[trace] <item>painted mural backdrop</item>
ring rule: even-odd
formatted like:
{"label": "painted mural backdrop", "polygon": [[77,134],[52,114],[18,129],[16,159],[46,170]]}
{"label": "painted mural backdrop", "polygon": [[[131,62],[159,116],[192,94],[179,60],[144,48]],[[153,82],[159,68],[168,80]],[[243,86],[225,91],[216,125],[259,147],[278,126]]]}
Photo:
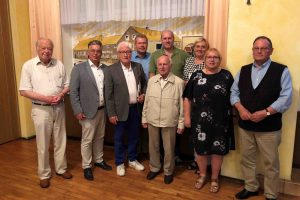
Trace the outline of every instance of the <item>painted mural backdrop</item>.
{"label": "painted mural backdrop", "polygon": [[133,43],[137,34],[145,34],[148,38],[149,43],[148,48],[149,53],[153,52],[161,47],[160,36],[162,31],[166,29],[172,30],[175,36],[174,41],[175,46],[184,50],[192,54],[192,43],[198,38],[203,36],[204,24],[204,16],[200,17],[190,17],[169,19],[147,20],[124,22],[111,21],[109,22],[94,22],[82,24],[70,25],[63,25],[63,27],[68,28],[72,42],[72,46],[73,56],[72,61],[74,65],[87,59],[86,53],[87,49],[87,45],[90,41],[95,39],[100,40],[103,44],[103,49],[102,62],[103,62],[109,65],[117,61],[116,46],[122,41],[127,41]]}

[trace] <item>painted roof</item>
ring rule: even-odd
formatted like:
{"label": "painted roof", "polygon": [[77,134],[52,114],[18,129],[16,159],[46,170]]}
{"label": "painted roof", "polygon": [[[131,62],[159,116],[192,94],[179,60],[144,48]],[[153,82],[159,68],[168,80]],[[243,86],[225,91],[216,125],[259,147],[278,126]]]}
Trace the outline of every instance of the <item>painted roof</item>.
{"label": "painted roof", "polygon": [[93,37],[88,39],[80,40],[77,45],[72,49],[75,50],[88,50],[88,43],[93,40],[100,40],[100,41],[102,40],[102,36],[100,35]]}
{"label": "painted roof", "polygon": [[[88,43],[93,40],[100,40],[104,46],[105,45],[117,44],[120,39],[121,39],[122,35],[118,35],[105,37],[102,37],[102,35],[99,35],[88,39],[80,40],[77,45],[72,49],[75,50],[88,50]],[[153,41],[157,42],[161,40],[161,31],[153,30],[146,28],[137,27],[131,26],[125,32],[129,29],[132,28],[138,32],[138,33],[146,35],[149,41]],[[179,42],[181,41],[179,37],[174,34],[174,40],[175,42]]]}
{"label": "painted roof", "polygon": [[100,35],[93,37],[88,39],[82,40],[79,41],[77,45],[72,49],[76,51],[79,51],[88,50],[88,43],[93,40],[100,40],[102,43],[102,45],[116,44],[122,36],[120,35],[105,37],[104,38]]}
{"label": "painted roof", "polygon": [[123,35],[114,35],[116,36],[112,36],[104,37],[102,41],[101,41],[103,45],[116,44],[117,44],[117,43],[120,39],[122,36]]}
{"label": "painted roof", "polygon": [[[162,31],[153,30],[146,28],[136,27],[132,26],[132,28],[136,30],[138,32],[142,34],[146,35],[149,41],[160,41],[161,39],[161,33]],[[174,41],[179,42],[181,41],[179,37],[174,34]]]}

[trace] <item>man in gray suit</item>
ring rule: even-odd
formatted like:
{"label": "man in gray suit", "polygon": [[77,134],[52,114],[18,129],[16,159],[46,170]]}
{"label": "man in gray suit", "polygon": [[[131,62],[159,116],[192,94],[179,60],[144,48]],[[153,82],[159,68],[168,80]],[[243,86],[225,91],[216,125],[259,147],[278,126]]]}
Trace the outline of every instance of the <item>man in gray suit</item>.
{"label": "man in gray suit", "polygon": [[123,137],[126,129],[128,136],[128,154],[129,166],[140,171],[144,170],[144,166],[137,161],[137,145],[139,136],[140,118],[138,111],[139,103],[143,103],[146,89],[146,81],[144,72],[141,64],[131,61],[132,44],[127,42],[120,42],[117,48],[119,61],[104,70],[105,78],[105,97],[107,113],[111,123],[115,125],[114,143],[115,155],[115,163],[117,167],[117,176],[125,176],[125,167],[124,163],[125,159],[125,147],[123,143]]}
{"label": "man in gray suit", "polygon": [[84,177],[88,180],[93,180],[93,176],[91,168],[92,167],[91,163],[93,158],[95,166],[99,167],[105,170],[113,170],[103,159],[103,145],[104,141],[106,117],[104,109],[104,75],[103,71],[106,65],[100,62],[102,51],[102,43],[97,40],[93,40],[88,45],[88,60],[75,66],[72,71],[70,85],[70,96],[72,108],[75,116],[79,121],[82,127],[81,151],[82,159],[82,166],[84,170]]}

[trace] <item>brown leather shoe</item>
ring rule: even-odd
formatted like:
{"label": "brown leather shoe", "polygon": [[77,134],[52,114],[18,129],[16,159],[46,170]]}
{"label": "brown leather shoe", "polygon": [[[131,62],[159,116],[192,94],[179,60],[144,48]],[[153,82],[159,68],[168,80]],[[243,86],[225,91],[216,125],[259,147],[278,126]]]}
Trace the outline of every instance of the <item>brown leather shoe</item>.
{"label": "brown leather shoe", "polygon": [[66,179],[71,179],[72,178],[72,174],[68,171],[66,171],[62,174],[58,174],[57,172],[57,175],[61,176]]}
{"label": "brown leather shoe", "polygon": [[50,185],[50,179],[43,179],[41,180],[40,181],[40,187],[43,188],[48,188]]}

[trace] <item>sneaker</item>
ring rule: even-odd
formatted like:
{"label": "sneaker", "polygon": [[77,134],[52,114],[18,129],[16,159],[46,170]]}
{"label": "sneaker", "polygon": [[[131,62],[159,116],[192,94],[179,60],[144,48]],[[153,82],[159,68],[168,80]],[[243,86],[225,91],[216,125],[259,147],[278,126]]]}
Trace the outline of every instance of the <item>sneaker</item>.
{"label": "sneaker", "polygon": [[116,169],[118,177],[119,176],[125,176],[125,167],[124,163],[119,165],[118,165]]}
{"label": "sneaker", "polygon": [[134,161],[129,161],[129,167],[131,167],[135,169],[135,170],[142,171],[144,170],[144,166],[136,160]]}

